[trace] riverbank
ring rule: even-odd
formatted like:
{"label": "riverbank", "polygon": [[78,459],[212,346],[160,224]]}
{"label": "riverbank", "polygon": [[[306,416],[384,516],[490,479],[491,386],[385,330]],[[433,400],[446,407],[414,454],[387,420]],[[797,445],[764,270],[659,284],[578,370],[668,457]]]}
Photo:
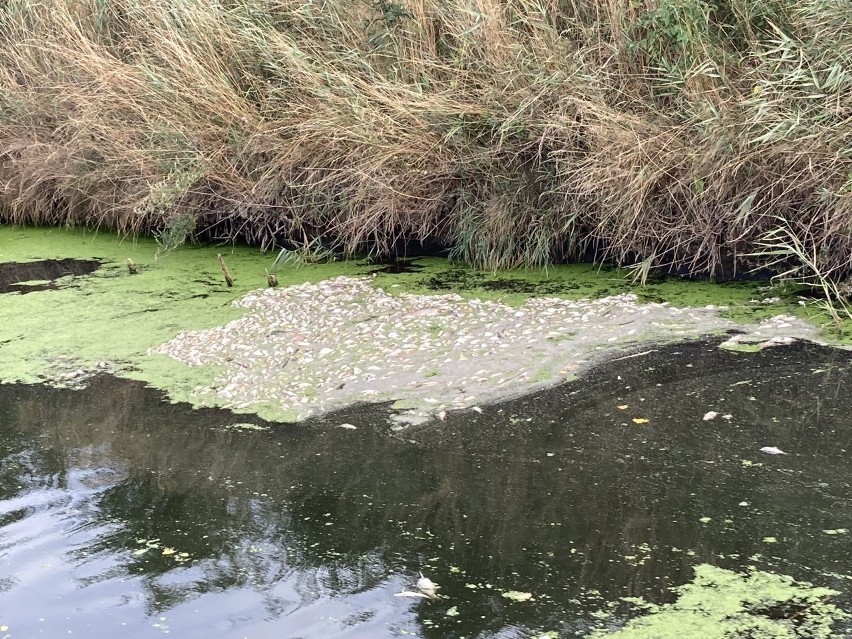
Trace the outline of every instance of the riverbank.
{"label": "riverbank", "polygon": [[469,264],[488,268],[547,265],[589,256],[643,269],[660,266],[725,275],[770,265],[816,282],[842,280],[852,269],[852,156],[849,151],[852,128],[852,36],[845,2],[663,0],[631,3],[434,0],[349,2],[211,2],[53,0],[47,12],[39,2],[14,2],[0,12],[0,114],[0,220],[14,223],[97,226],[127,232],[157,232],[167,246],[197,235],[307,251],[389,252],[402,240],[438,244]]}

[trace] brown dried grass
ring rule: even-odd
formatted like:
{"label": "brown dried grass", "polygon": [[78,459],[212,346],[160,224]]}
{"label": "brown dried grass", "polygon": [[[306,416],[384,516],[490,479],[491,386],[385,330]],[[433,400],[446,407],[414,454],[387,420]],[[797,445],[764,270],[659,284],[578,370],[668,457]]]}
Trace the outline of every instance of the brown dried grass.
{"label": "brown dried grass", "polygon": [[487,268],[541,264],[577,257],[592,246],[619,263],[653,260],[698,271],[717,269],[722,261],[761,263],[754,250],[780,223],[800,235],[828,273],[847,272],[852,264],[852,34],[846,27],[851,14],[842,0],[724,0],[713,9],[701,1],[647,0],[643,7],[616,0],[452,0],[368,1],[238,0],[225,1],[9,0],[0,13],[0,219],[17,224],[99,224],[125,233],[156,232],[174,226],[229,239],[239,237],[268,248],[277,242],[315,240],[346,251],[389,250],[399,238],[442,241],[458,257]]}

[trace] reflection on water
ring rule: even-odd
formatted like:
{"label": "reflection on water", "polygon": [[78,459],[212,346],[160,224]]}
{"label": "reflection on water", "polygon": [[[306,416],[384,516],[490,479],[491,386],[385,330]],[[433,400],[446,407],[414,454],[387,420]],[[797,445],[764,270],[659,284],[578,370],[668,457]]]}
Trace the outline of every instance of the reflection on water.
{"label": "reflection on water", "polygon": [[[553,630],[566,637],[583,636],[597,623],[597,611],[623,596],[642,596],[654,602],[671,601],[670,587],[690,581],[694,564],[709,563],[731,568],[756,565],[848,592],[852,534],[823,533],[852,527],[852,425],[846,409],[852,385],[849,355],[808,345],[744,354],[718,351],[712,344],[695,344],[616,361],[578,383],[392,436],[387,430],[385,407],[361,408],[306,425],[271,425],[268,430],[228,428],[246,418],[161,403],[159,395],[136,384],[103,376],[85,391],[66,391],[37,386],[0,386],[0,620],[12,638],[78,636],[94,639],[118,637],[246,638],[285,637],[526,637]],[[412,586],[419,570],[441,585],[441,600],[416,600],[392,596]],[[533,593],[532,601],[516,602],[500,595],[511,590]],[[791,454],[771,456],[758,451],[769,444]],[[344,421],[358,430],[335,428]],[[720,415],[704,422],[708,410]]]}

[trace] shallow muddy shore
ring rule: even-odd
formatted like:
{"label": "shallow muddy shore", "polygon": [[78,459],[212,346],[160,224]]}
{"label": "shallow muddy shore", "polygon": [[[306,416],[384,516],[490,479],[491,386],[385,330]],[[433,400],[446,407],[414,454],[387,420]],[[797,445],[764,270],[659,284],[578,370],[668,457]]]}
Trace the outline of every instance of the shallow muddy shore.
{"label": "shallow muddy shore", "polygon": [[[256,413],[277,421],[298,421],[360,402],[390,402],[398,424],[445,418],[448,411],[472,409],[570,380],[601,361],[634,356],[664,343],[731,333],[725,347],[746,350],[802,339],[822,341],[818,329],[803,319],[794,300],[765,297],[765,283],[747,282],[728,286],[677,280],[644,288],[634,286],[621,274],[582,265],[538,273],[529,271],[485,274],[429,257],[389,268],[357,261],[281,269],[279,288],[260,288],[273,258],[248,248],[186,247],[159,256],[154,241],[122,242],[113,236],[54,229],[0,227],[0,265],[6,263],[7,287],[0,310],[0,382],[37,381],[76,386],[102,371],[144,381],[167,392],[173,400]],[[218,272],[217,255],[224,254],[237,283],[227,287]],[[27,263],[36,275],[27,276]]]}

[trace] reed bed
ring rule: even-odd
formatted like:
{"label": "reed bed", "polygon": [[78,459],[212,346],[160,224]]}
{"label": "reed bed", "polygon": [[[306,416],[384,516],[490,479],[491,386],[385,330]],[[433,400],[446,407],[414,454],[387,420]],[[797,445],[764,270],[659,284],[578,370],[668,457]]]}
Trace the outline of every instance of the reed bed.
{"label": "reed bed", "polygon": [[168,247],[196,236],[245,240],[262,246],[384,253],[406,240],[439,243],[454,257],[484,268],[545,265],[590,254],[622,264],[664,265],[699,273],[772,264],[779,229],[809,256],[801,275],[847,275],[852,264],[852,32],[849,0],[181,0],[6,0],[0,13],[0,220],[22,224],[99,225],[124,233],[155,232]]}

